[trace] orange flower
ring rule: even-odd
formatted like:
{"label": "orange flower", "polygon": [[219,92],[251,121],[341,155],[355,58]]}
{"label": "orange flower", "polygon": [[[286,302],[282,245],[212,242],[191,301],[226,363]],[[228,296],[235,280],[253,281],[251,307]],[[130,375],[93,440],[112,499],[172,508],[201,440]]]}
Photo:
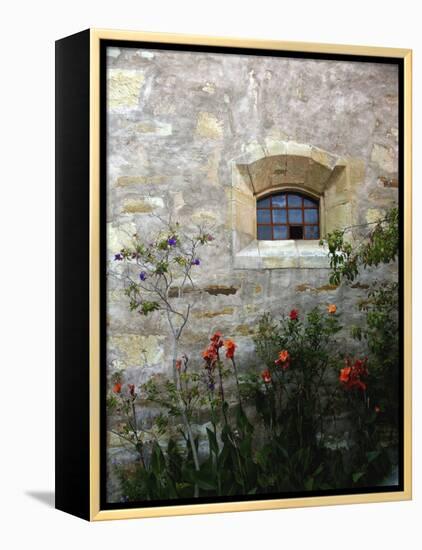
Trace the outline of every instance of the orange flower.
{"label": "orange flower", "polygon": [[267,369],[261,373],[261,376],[264,382],[265,383],[267,384],[271,382],[271,380],[272,380],[270,371]]}
{"label": "orange flower", "polygon": [[226,349],[226,357],[229,359],[233,359],[236,347],[237,347],[234,341],[230,339],[227,339],[224,343],[224,345]]}
{"label": "orange flower", "polygon": [[182,365],[182,361],[181,359],[177,359],[175,364],[175,368],[179,371],[181,370]]}
{"label": "orange flower", "polygon": [[117,382],[116,382],[113,387],[112,391],[115,393],[120,394],[121,392],[122,387],[121,383]]}
{"label": "orange flower", "polygon": [[289,352],[286,350],[281,350],[279,354],[279,360],[282,362],[286,362],[289,358]]}
{"label": "orange flower", "polygon": [[280,366],[284,370],[288,369],[290,365],[290,355],[288,351],[287,350],[283,350],[279,352],[279,357],[275,362],[276,365]]}
{"label": "orange flower", "polygon": [[216,348],[221,348],[223,345],[222,334],[221,332],[217,332],[209,339]]}
{"label": "orange flower", "polygon": [[335,304],[330,304],[327,306],[327,310],[329,314],[335,314],[337,310],[337,308]]}
{"label": "orange flower", "polygon": [[345,361],[346,366],[340,370],[339,380],[347,390],[351,390],[355,388],[359,389],[363,391],[366,390],[367,386],[365,382],[363,382],[362,378],[366,378],[368,375],[367,362],[367,357],[363,360],[356,359],[353,365],[348,357]]}
{"label": "orange flower", "polygon": [[213,344],[209,344],[211,345],[203,351],[202,355],[206,362],[210,365],[214,365],[217,360],[217,352],[215,347]]}
{"label": "orange flower", "polygon": [[341,369],[339,378],[340,382],[344,383],[348,383],[350,376],[351,371],[351,367],[346,367],[342,369]]}

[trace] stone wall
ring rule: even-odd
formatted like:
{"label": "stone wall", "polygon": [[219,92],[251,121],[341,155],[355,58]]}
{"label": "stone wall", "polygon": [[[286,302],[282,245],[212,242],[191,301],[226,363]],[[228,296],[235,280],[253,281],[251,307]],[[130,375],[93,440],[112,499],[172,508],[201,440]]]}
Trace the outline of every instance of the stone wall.
{"label": "stone wall", "polygon": [[[108,134],[108,252],[111,270],[115,269],[111,259],[135,232],[146,236],[160,224],[152,214],[165,215],[169,212],[188,230],[205,221],[211,226],[216,241],[202,253],[196,281],[200,291],[181,345],[193,364],[200,364],[200,354],[213,330],[219,330],[237,341],[241,370],[256,365],[252,338],[258,317],[267,310],[279,314],[294,308],[305,311],[318,304],[336,303],[345,326],[360,321],[355,302],[365,296],[365,286],[374,274],[366,273],[357,285],[336,289],[329,285],[326,254],[314,243],[305,248],[284,242],[273,250],[257,246],[254,233],[255,195],[270,188],[302,188],[321,197],[321,231],[373,220],[397,200],[398,142],[398,73],[396,65],[151,50],[109,48],[107,58]],[[127,382],[144,383],[152,373],[171,373],[171,358],[166,322],[157,313],[145,318],[129,312],[119,277],[108,277],[108,370],[124,369]],[[120,453],[121,441],[110,438],[111,455]],[[386,277],[396,277],[396,266],[383,267]],[[246,176],[255,181],[252,191]]]}

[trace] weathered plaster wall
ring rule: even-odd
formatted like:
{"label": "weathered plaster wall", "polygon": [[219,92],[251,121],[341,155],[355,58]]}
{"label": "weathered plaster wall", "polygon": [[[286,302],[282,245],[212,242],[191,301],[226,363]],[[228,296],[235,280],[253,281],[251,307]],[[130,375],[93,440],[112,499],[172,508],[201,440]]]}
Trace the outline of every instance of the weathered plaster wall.
{"label": "weathered plaster wall", "polygon": [[[370,222],[397,199],[398,141],[398,71],[394,65],[213,54],[108,48],[108,250],[110,260],[134,232],[148,234],[158,223],[149,216],[152,212],[163,215],[168,209],[188,228],[203,220],[213,225],[214,243],[201,256],[202,265],[198,270],[197,284],[202,289],[181,345],[193,362],[200,362],[200,354],[213,330],[220,330],[238,342],[242,368],[254,364],[252,335],[258,317],[263,311],[286,312],[293,307],[306,311],[316,304],[336,303],[347,325],[357,319],[356,301],[366,292],[361,287],[335,289],[328,286],[328,269],[235,269],[233,245],[233,160],[260,146],[265,157],[274,144],[295,142],[320,149],[347,165],[349,186],[352,191],[352,210],[341,209],[341,185],[332,189],[332,196],[339,204],[338,224],[352,211],[354,223]],[[108,312],[108,358],[109,372],[116,368],[124,368],[128,382],[143,383],[152,372],[170,373],[170,356],[165,321],[157,314],[144,318],[129,312],[121,283],[110,276]],[[119,446],[120,442],[114,438],[109,444]],[[395,267],[389,267],[391,276],[395,277]]]}

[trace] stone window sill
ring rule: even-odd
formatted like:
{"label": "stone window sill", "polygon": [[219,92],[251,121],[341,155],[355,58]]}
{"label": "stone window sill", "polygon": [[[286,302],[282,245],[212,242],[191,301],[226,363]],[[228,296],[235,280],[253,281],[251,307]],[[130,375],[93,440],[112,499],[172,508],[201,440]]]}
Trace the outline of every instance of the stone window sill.
{"label": "stone window sill", "polygon": [[288,240],[272,241],[254,240],[241,250],[235,254],[234,261],[234,269],[284,269],[300,268],[315,269],[329,269],[329,261],[327,247],[319,245],[319,240]]}

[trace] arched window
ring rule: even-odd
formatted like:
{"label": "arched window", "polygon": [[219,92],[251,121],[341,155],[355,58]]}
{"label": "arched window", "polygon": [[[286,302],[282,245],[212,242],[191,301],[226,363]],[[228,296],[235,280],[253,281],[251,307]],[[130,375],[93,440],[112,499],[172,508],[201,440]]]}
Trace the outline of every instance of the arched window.
{"label": "arched window", "polygon": [[258,240],[283,240],[288,239],[303,240],[319,239],[319,201],[298,193],[283,192],[279,192],[257,200],[257,236]]}

